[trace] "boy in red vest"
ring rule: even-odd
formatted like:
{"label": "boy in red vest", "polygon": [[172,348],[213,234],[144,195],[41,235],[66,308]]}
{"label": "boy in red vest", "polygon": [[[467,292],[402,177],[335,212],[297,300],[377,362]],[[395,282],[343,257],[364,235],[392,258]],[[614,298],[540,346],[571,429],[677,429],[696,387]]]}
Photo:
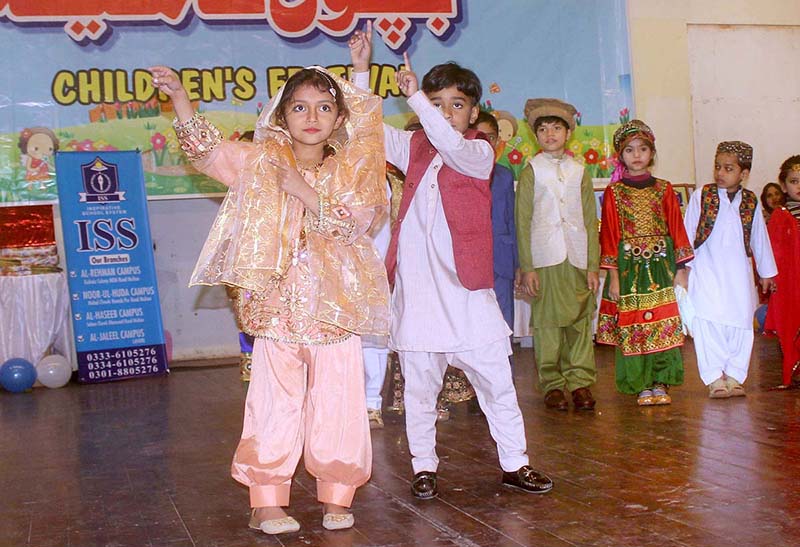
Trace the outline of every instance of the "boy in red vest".
{"label": "boy in red vest", "polygon": [[[411,133],[385,126],[384,135],[387,160],[406,174],[402,199],[386,259],[388,277],[394,284],[391,308],[390,346],[398,353],[405,380],[405,409],[407,434],[414,475],[411,490],[416,498],[427,499],[437,496],[436,403],[448,363],[463,370],[474,388],[498,449],[504,485],[535,493],[544,493],[552,489],[552,480],[528,466],[526,437],[509,364],[511,332],[502,315],[494,293],[490,181],[494,165],[494,149],[470,124],[477,120],[482,84],[474,73],[454,63],[437,65],[423,77],[422,90],[405,54],[406,69],[397,74],[397,82],[411,109],[417,114],[424,129]],[[357,34],[361,44],[350,42],[355,84],[362,88],[369,88],[370,36]]]}

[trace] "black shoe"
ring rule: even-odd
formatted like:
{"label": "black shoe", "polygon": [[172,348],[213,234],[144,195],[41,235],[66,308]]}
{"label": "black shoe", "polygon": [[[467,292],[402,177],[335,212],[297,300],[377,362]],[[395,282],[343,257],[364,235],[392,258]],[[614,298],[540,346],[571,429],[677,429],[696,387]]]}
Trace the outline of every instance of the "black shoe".
{"label": "black shoe", "polygon": [[503,472],[502,485],[523,490],[529,493],[541,494],[549,492],[553,487],[553,483],[550,478],[526,465],[514,472]]}
{"label": "black shoe", "polygon": [[422,499],[431,499],[438,496],[437,477],[435,472],[423,471],[415,475],[411,485],[412,494],[417,498]]}

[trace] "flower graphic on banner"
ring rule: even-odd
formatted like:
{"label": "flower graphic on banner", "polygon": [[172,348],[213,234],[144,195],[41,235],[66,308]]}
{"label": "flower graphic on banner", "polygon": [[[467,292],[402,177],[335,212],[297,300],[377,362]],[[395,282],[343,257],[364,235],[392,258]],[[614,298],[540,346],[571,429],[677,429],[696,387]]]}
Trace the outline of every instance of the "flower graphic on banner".
{"label": "flower graphic on banner", "polygon": [[[174,131],[168,130],[165,134],[160,131],[156,131],[150,135],[149,139],[151,148],[143,152],[143,161],[146,172],[155,172],[160,167],[183,165],[187,163]],[[145,124],[143,128],[151,132],[155,129],[151,124]]]}
{"label": "flower graphic on banner", "polygon": [[152,147],[152,151],[155,158],[156,165],[160,166],[164,164],[165,155],[166,155],[168,151],[165,147],[167,139],[162,133],[157,132],[151,136],[150,140]]}
{"label": "flower graphic on banner", "polygon": [[153,135],[150,140],[154,151],[159,151],[163,149],[166,143],[166,137],[159,132]]}
{"label": "flower graphic on banner", "polygon": [[629,109],[627,107],[623,108],[619,111],[619,123],[622,124],[626,123],[631,120],[630,119],[630,113]]}
{"label": "flower graphic on banner", "polygon": [[117,148],[102,140],[98,140],[94,142],[95,150],[104,151],[113,151],[117,150]]}
{"label": "flower graphic on banner", "polygon": [[599,156],[598,151],[594,149],[590,149],[584,154],[585,162],[590,165],[598,164]]}
{"label": "flower graphic on banner", "polygon": [[508,161],[513,165],[517,165],[521,163],[523,156],[521,152],[514,148],[508,155]]}
{"label": "flower graphic on banner", "polygon": [[106,141],[102,140],[102,139],[94,141],[91,139],[85,139],[81,141],[74,139],[72,139],[63,146],[63,151],[113,151],[118,150],[118,147],[112,145]]}

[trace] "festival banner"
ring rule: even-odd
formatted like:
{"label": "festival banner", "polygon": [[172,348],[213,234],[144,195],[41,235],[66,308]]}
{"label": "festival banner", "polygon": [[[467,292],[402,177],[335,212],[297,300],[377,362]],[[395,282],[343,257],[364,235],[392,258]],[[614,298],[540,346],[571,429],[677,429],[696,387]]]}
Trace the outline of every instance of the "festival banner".
{"label": "festival banner", "polygon": [[252,128],[259,113],[291,74],[302,66],[322,65],[339,74],[349,73],[347,38],[368,20],[374,21],[375,31],[371,85],[383,98],[386,123],[402,128],[412,115],[394,80],[402,65],[402,53],[408,51],[421,78],[432,65],[452,60],[474,70],[483,82],[482,108],[495,114],[500,126],[499,160],[518,174],[538,148],[522,113],[526,98],[557,97],[574,104],[579,112],[568,149],[597,179],[611,175],[614,157],[611,136],[616,126],[630,118],[632,103],[625,0],[506,0],[498,3],[475,0],[123,0],[39,0],[0,0],[0,82],[0,205],[53,201],[58,197],[53,158],[56,151],[140,150],[147,193],[150,199],[202,196],[223,192],[225,188],[191,169],[170,126],[173,114],[166,96],[154,89],[147,67],[163,63],[176,69],[196,106],[232,140]]}
{"label": "festival banner", "polygon": [[93,383],[166,373],[168,369],[142,171],[139,152],[57,152],[55,162],[58,176],[58,190],[78,365],[79,381]]}

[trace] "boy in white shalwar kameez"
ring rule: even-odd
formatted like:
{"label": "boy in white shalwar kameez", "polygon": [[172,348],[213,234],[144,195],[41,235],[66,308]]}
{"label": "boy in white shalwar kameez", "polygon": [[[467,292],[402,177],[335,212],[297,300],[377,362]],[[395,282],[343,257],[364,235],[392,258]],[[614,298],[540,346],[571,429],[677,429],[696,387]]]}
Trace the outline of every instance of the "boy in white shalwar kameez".
{"label": "boy in white shalwar kameez", "polygon": [[747,376],[754,335],[753,314],[758,304],[751,258],[755,260],[763,292],[771,289],[777,271],[759,201],[753,192],[740,187],[751,171],[752,147],[740,141],[721,142],[717,148],[714,171],[715,183],[706,185],[692,195],[685,215],[684,224],[690,237],[694,234],[694,259],[690,262],[689,295],[697,313],[692,325],[699,372],[711,398],[722,398],[745,395],[743,384]]}
{"label": "boy in white shalwar kameez", "polygon": [[[529,466],[523,420],[512,379],[508,356],[511,352],[508,328],[493,292],[493,282],[490,179],[494,165],[494,149],[479,133],[468,128],[478,116],[482,84],[474,73],[453,63],[435,66],[419,85],[406,54],[405,69],[397,75],[398,87],[407,98],[408,106],[418,115],[423,129],[414,133],[383,126],[387,160],[406,174],[398,217],[394,225],[386,262],[388,275],[395,280],[391,308],[390,347],[398,353],[405,381],[406,430],[414,473],[411,489],[415,497],[429,500],[438,494],[436,473],[439,461],[436,452],[436,403],[448,363],[463,370],[473,386],[497,445],[503,474],[501,484],[533,493],[546,493],[552,488],[552,480]],[[362,88],[369,87],[369,56],[372,36],[363,36],[363,52],[351,47],[355,84]]]}
{"label": "boy in white shalwar kameez", "polygon": [[[367,411],[370,429],[379,429],[384,427],[382,415],[382,400],[381,391],[387,371],[389,350],[388,343],[388,336],[376,335],[362,335],[361,339],[364,364]],[[368,232],[373,241],[374,246],[381,259],[385,259],[390,239],[390,222],[389,215],[385,215],[376,219]],[[387,181],[387,196],[391,200],[391,189]]]}

